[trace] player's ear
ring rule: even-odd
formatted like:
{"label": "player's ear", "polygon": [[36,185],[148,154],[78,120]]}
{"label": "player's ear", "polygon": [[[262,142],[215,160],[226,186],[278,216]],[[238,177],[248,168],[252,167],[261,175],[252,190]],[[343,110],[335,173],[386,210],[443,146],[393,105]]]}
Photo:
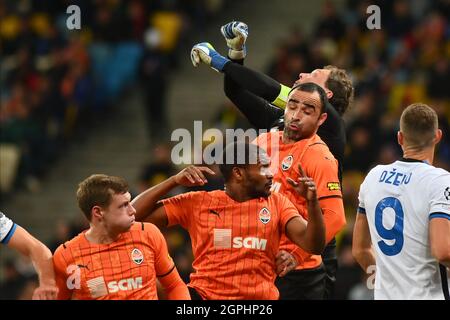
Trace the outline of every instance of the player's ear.
{"label": "player's ear", "polygon": [[102,218],[103,216],[102,210],[100,206],[94,206],[91,210],[91,217],[94,218],[94,217],[98,219]]}
{"label": "player's ear", "polygon": [[327,118],[327,113],[326,112],[322,113],[319,117],[319,121],[318,124],[319,126],[323,124]]}
{"label": "player's ear", "polygon": [[327,99],[330,100],[333,96],[333,92],[330,90],[326,88],[324,88],[326,93]]}
{"label": "player's ear", "polygon": [[437,144],[441,141],[442,137],[442,131],[443,130],[439,129],[436,131],[435,138],[435,144]]}
{"label": "player's ear", "polygon": [[398,131],[397,134],[397,140],[399,145],[402,146],[403,146],[404,142],[404,137],[401,131]]}
{"label": "player's ear", "polygon": [[242,168],[238,167],[233,167],[232,171],[234,176],[236,180],[241,181],[242,181],[243,177],[243,175]]}

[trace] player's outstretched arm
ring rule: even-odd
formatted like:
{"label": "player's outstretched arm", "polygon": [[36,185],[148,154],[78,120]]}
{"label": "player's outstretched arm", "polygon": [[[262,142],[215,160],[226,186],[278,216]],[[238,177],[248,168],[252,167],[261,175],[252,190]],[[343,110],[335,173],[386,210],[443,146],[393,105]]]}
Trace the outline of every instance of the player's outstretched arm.
{"label": "player's outstretched arm", "polygon": [[251,69],[238,63],[230,62],[224,65],[222,72],[239,86],[257,96],[262,98],[271,103],[275,104],[276,106],[284,109],[287,99],[287,95],[290,89],[290,88],[279,83],[275,80],[264,74]]}
{"label": "player's outstretched arm", "polygon": [[33,292],[33,299],[42,300],[47,300],[56,299],[58,290],[56,284],[53,266],[52,255],[51,251],[41,242],[35,238],[23,228],[18,225],[8,244],[8,246],[20,252],[21,254],[30,258],[37,272],[39,279],[39,287]]}
{"label": "player's outstretched arm", "polygon": [[330,159],[321,152],[320,149],[315,149],[312,147],[308,156],[311,160],[307,166],[309,175],[314,178],[314,180],[319,191],[318,193],[319,202],[322,212],[326,229],[326,243],[329,243],[343,228],[346,224],[345,212],[342,197],[340,185],[338,178],[338,167],[337,163],[334,159]]}
{"label": "player's outstretched arm", "polygon": [[275,104],[279,107],[284,108],[287,100],[287,95],[290,89],[289,87],[282,85],[275,80],[262,73],[257,72],[232,61],[218,53],[210,43],[206,42],[196,44],[192,47],[190,55],[192,63],[195,67],[199,66],[202,63],[207,65],[216,71],[221,72],[228,76],[240,86],[249,91],[255,95]]}
{"label": "player's outstretched arm", "polygon": [[[264,99],[252,93],[239,85],[229,76],[225,72],[224,81],[224,91],[227,96],[244,115],[255,128],[260,129],[271,129],[275,121],[279,119],[284,113],[280,108],[274,106]],[[248,27],[244,22],[236,21],[232,21],[221,27],[221,32],[225,39],[229,49],[228,54],[228,58],[232,61],[242,65],[247,52],[245,43],[248,37]]]}
{"label": "player's outstretched arm", "polygon": [[202,42],[197,44],[192,47],[190,55],[191,61],[194,67],[198,67],[201,63],[205,64],[209,66],[214,70],[218,72],[222,72],[225,65],[232,62],[227,58],[226,58],[217,52],[211,44],[207,42]]}
{"label": "player's outstretched arm", "polygon": [[365,214],[359,211],[357,214],[355,223],[354,227],[352,245],[352,253],[355,259],[364,271],[367,272],[368,268],[375,265],[375,256],[373,251],[370,233],[367,218]]}
{"label": "player's outstretched arm", "polygon": [[265,129],[270,130],[276,120],[277,120],[284,114],[284,110],[274,106],[265,100],[242,88],[228,76],[225,76],[224,81],[224,91],[228,97],[256,129]]}
{"label": "player's outstretched arm", "polygon": [[[284,115],[284,111],[285,101],[279,104],[280,107],[275,106],[265,99],[251,92],[240,85],[225,73],[224,82],[224,91],[226,95],[242,113],[255,128],[260,129],[265,129],[270,130],[275,122]],[[242,64],[243,60],[235,62],[238,64]]]}
{"label": "player's outstretched arm", "polygon": [[319,199],[320,206],[322,210],[325,223],[326,227],[326,243],[329,243],[343,228],[346,224],[345,211],[342,198],[340,197],[332,197],[326,198]]}
{"label": "player's outstretched arm", "polygon": [[[224,90],[226,95],[248,119],[252,125],[259,129],[269,129],[272,124],[284,114],[283,110],[273,106],[267,101],[255,94],[245,89],[245,87],[235,81],[235,77],[239,77],[239,72],[234,72],[234,65],[239,66],[239,64],[232,62],[228,59],[222,56],[213,48],[211,44],[204,42],[194,46],[191,51],[191,59],[194,66],[198,66],[202,62],[217,71],[224,72],[225,68],[231,72],[229,73],[236,76],[229,76],[225,71]],[[245,77],[246,70],[254,72],[249,69],[243,69]],[[265,84],[260,92],[264,92]],[[279,88],[275,88],[275,91],[279,92]],[[252,81],[250,76],[248,81]],[[262,83],[264,83],[264,79],[261,79]],[[279,84],[275,83],[276,87]]]}
{"label": "player's outstretched arm", "polygon": [[289,239],[308,252],[315,254],[321,254],[325,246],[325,226],[322,211],[319,204],[316,187],[314,181],[305,175],[300,165],[298,165],[301,175],[296,182],[290,178],[287,179],[288,182],[296,192],[306,200],[308,213],[308,222],[301,218],[300,217],[292,219],[286,224],[286,234]]}
{"label": "player's outstretched arm", "polygon": [[[282,93],[286,94],[286,89],[275,80],[261,73],[259,73],[245,67],[240,69],[234,70],[234,66],[230,66],[228,71],[224,67],[225,79],[227,81],[240,81],[235,83],[244,90],[248,90],[251,94],[264,99],[268,102],[272,102],[281,108],[285,108],[286,98],[279,102],[278,96]],[[248,27],[244,22],[238,21],[232,21],[221,27],[221,32],[225,39],[229,49],[228,54],[228,58],[240,65],[242,65],[247,53],[246,43],[249,33]],[[229,96],[227,90],[233,88],[225,86],[225,93]],[[241,76],[247,78],[246,80],[242,80]],[[274,123],[275,119],[270,123]]]}
{"label": "player's outstretched arm", "polygon": [[205,185],[207,181],[205,174],[209,174],[214,175],[215,173],[210,169],[206,167],[201,167],[189,166],[181,171],[176,175],[173,176],[159,184],[143,192],[133,199],[131,203],[136,210],[136,221],[145,221],[150,222],[160,227],[165,227],[168,223],[167,215],[163,205],[157,202],[160,200],[171,190],[180,185],[188,187],[199,186]]}
{"label": "player's outstretched arm", "polygon": [[440,175],[431,181],[429,186],[427,189],[429,192],[428,198],[430,201],[429,228],[429,235],[431,251],[432,255],[442,264],[448,268],[450,268],[450,199],[449,195],[450,175],[447,171],[447,173]]}
{"label": "player's outstretched arm", "polygon": [[429,226],[430,241],[431,251],[432,255],[442,264],[448,268],[450,268],[450,215],[445,214],[441,214],[441,217],[436,217],[431,219]]}
{"label": "player's outstretched arm", "polygon": [[248,26],[244,22],[236,21],[232,21],[221,27],[220,30],[226,41],[227,45],[229,49],[228,56],[231,60],[235,61],[244,59],[246,55],[246,46],[245,44],[248,37]]}

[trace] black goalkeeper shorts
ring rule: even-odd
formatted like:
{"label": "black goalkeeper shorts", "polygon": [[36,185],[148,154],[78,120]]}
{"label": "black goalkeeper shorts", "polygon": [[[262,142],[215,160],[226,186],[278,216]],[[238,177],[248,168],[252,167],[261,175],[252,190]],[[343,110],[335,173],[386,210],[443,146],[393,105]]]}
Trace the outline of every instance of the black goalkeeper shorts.
{"label": "black goalkeeper shorts", "polygon": [[318,267],[313,269],[297,270],[293,270],[283,277],[277,277],[275,283],[280,293],[280,300],[323,300],[325,297],[327,275],[323,263]]}
{"label": "black goalkeeper shorts", "polygon": [[336,280],[336,276],[338,265],[337,255],[336,250],[336,240],[333,238],[328,244],[324,250],[322,254],[322,258],[325,269],[327,274],[326,283],[325,294],[324,299],[332,299],[334,294],[334,289]]}
{"label": "black goalkeeper shorts", "polygon": [[188,288],[191,298],[191,300],[203,300],[202,298],[194,288],[188,286]]}

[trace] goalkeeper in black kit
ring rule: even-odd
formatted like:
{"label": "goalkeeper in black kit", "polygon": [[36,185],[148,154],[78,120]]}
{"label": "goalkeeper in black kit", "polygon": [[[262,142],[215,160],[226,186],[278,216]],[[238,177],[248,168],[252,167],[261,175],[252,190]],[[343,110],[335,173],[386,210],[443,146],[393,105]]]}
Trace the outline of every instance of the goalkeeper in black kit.
{"label": "goalkeeper in black kit", "polygon": [[[194,66],[204,63],[217,71],[224,73],[224,90],[226,95],[257,129],[277,129],[282,130],[284,126],[283,118],[288,94],[291,88],[279,83],[266,75],[250,69],[242,65],[247,52],[245,44],[248,36],[248,27],[244,22],[233,21],[221,27],[221,32],[225,39],[229,48],[228,57],[221,56],[210,44],[205,42],[195,45],[191,51],[191,59]],[[329,103],[326,110],[328,114],[327,120],[320,126],[317,133],[328,146],[330,150],[339,162],[339,179],[342,183],[342,169],[346,139],[344,123],[342,117],[352,101],[354,90],[351,80],[345,71],[334,66],[326,66],[322,69],[317,69],[309,73],[300,73],[294,85],[302,83],[312,82],[317,84],[325,90]],[[300,264],[299,270],[295,270],[283,278],[277,278],[277,286],[280,291],[280,299],[329,299],[332,295],[337,267],[336,240],[332,239],[322,254],[322,258],[326,272],[325,288],[322,296],[315,294],[308,295],[307,291],[317,283],[316,274],[308,277],[308,269],[302,269]],[[312,290],[317,293],[322,290]]]}

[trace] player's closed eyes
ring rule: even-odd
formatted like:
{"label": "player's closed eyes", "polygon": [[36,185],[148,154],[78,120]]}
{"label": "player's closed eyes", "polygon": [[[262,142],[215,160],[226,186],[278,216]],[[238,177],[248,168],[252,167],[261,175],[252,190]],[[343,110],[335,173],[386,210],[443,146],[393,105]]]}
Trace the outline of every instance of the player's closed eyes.
{"label": "player's closed eyes", "polygon": [[287,105],[288,108],[291,109],[296,109],[297,107],[297,103],[293,101],[289,101]]}
{"label": "player's closed eyes", "polygon": [[302,109],[302,110],[304,114],[309,115],[313,114],[315,110],[315,107],[313,105],[306,103],[304,103]]}

